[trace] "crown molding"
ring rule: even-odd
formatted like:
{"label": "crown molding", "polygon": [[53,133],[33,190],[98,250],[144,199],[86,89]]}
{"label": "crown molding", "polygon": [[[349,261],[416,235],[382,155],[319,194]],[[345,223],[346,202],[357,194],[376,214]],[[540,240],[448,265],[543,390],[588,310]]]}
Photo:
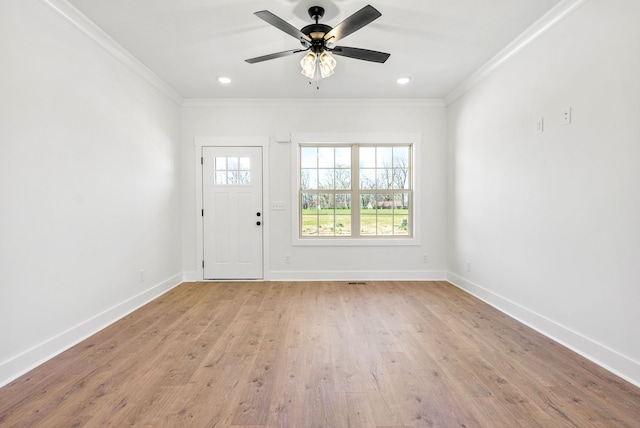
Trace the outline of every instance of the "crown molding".
{"label": "crown molding", "polygon": [[445,104],[449,105],[459,98],[492,73],[498,68],[512,57],[523,50],[538,38],[579,7],[590,0],[563,0],[555,6],[521,34],[485,64],[472,74],[461,84],[448,94],[444,99]]}
{"label": "crown molding", "polygon": [[348,107],[363,108],[372,107],[376,108],[381,107],[446,107],[445,101],[441,99],[344,99],[337,98],[333,99],[251,99],[247,98],[243,99],[198,99],[193,98],[184,100],[181,106],[186,107],[294,107]]}
{"label": "crown molding", "polygon": [[66,0],[39,0],[44,4],[70,23],[95,42],[106,51],[178,105],[182,105],[183,101],[183,97],[141,62],[84,15]]}

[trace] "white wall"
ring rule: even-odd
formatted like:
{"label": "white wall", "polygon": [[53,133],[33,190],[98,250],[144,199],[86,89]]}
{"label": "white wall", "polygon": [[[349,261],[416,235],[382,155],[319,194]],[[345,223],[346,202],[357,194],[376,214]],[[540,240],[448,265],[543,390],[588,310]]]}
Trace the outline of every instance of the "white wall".
{"label": "white wall", "polygon": [[[0,206],[0,385],[126,313],[181,280],[180,191],[176,153],[179,128],[179,107],[41,2],[28,0],[0,2]],[[144,269],[144,282],[140,282],[140,269]]]}
{"label": "white wall", "polygon": [[[449,266],[451,280],[640,385],[640,342],[637,329],[640,324],[640,271],[637,259],[640,254],[640,24],[640,3],[636,0],[590,0],[454,103],[449,107]],[[563,108],[572,107],[572,124],[561,126]],[[535,134],[535,122],[544,116],[544,133]]]}
{"label": "white wall", "polygon": [[[217,106],[184,108],[182,120],[182,148],[187,154],[184,158],[185,184],[183,204],[185,211],[183,259],[184,270],[193,278],[201,278],[201,271],[197,267],[199,259],[196,249],[196,206],[195,181],[194,138],[199,137],[249,136],[266,136],[271,138],[269,162],[268,192],[272,201],[285,201],[286,211],[270,211],[267,251],[270,263],[265,274],[268,279],[410,279],[444,278],[446,270],[446,183],[446,109],[442,106],[433,106],[425,102],[331,100],[317,101],[321,107],[314,106],[313,101],[274,100],[265,102],[222,102]],[[416,160],[416,167],[421,169],[419,188],[421,195],[421,245],[405,247],[306,247],[292,245],[293,226],[291,210],[295,204],[292,200],[292,145],[274,142],[276,133],[323,133],[422,133],[421,158]],[[291,254],[291,264],[284,263],[284,254]],[[423,254],[429,254],[429,264],[423,264]],[[271,201],[266,201],[265,210],[269,207]]]}

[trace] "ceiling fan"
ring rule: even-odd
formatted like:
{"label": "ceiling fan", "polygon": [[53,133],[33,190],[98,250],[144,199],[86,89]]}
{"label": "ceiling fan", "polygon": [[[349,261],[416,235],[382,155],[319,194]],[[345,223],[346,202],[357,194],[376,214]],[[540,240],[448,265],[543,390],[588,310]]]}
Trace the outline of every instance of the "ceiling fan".
{"label": "ceiling fan", "polygon": [[382,14],[371,5],[367,5],[344,20],[334,27],[317,22],[324,16],[324,7],[314,6],[308,9],[309,17],[316,22],[306,26],[299,30],[274,14],[266,10],[255,12],[256,16],[300,41],[303,49],[294,49],[244,60],[252,64],[282,57],[302,52],[309,52],[301,59],[302,74],[311,79],[316,75],[316,71],[319,70],[321,79],[333,75],[336,62],[331,54],[372,62],[383,63],[389,58],[390,54],[371,50],[342,46],[335,46],[335,43],[379,18]]}

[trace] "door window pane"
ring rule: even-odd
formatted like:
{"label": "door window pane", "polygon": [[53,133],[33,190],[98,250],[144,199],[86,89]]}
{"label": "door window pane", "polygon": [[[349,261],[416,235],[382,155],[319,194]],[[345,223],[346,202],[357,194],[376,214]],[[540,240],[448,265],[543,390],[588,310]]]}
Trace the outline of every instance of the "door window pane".
{"label": "door window pane", "polygon": [[250,171],[251,167],[250,157],[241,157],[240,160],[239,166],[239,170],[246,171]]}
{"label": "door window pane", "polygon": [[238,170],[238,166],[239,166],[237,157],[228,157],[227,160],[228,167],[226,168],[229,170]]}
{"label": "door window pane", "polygon": [[215,157],[214,163],[215,185],[246,185],[251,184],[251,176],[250,172],[251,168],[251,159],[248,157]]}

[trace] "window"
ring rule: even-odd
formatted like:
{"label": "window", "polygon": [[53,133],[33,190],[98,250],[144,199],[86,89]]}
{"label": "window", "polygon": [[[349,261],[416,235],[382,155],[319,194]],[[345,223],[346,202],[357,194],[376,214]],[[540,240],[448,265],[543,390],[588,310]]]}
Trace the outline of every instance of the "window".
{"label": "window", "polygon": [[413,191],[412,162],[413,144],[324,144],[302,143],[298,145],[298,165],[299,237],[304,239],[311,238],[411,238],[413,234],[413,218],[412,211]]}
{"label": "window", "polygon": [[251,184],[251,166],[249,157],[225,157],[217,156],[214,163],[215,177],[215,185],[244,185]]}

